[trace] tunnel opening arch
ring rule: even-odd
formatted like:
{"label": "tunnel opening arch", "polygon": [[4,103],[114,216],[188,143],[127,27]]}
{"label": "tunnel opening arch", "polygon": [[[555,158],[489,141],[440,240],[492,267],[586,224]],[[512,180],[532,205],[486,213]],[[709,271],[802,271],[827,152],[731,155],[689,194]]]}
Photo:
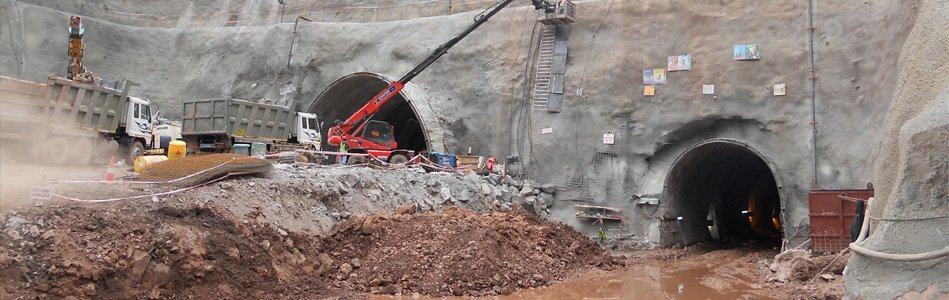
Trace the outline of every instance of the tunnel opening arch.
{"label": "tunnel opening arch", "polygon": [[787,210],[787,200],[780,173],[774,162],[762,152],[747,143],[735,139],[720,138],[706,140],[689,146],[677,156],[670,166],[665,178],[660,209],[660,244],[664,246],[687,245],[707,241],[751,240],[768,247],[779,246],[784,237],[784,228]]}
{"label": "tunnel opening arch", "polygon": [[[406,84],[402,91],[382,106],[372,119],[384,121],[394,126],[394,135],[400,149],[409,149],[418,152],[447,152],[453,141],[453,136],[443,125],[434,108],[430,97],[419,84],[412,82]],[[316,114],[324,124],[321,129],[323,137],[322,149],[333,150],[337,148],[327,144],[328,137],[327,132],[330,127],[345,120],[364,105],[378,93],[394,81],[393,77],[383,74],[368,72],[358,72],[343,76],[328,85],[314,100],[307,111]]]}

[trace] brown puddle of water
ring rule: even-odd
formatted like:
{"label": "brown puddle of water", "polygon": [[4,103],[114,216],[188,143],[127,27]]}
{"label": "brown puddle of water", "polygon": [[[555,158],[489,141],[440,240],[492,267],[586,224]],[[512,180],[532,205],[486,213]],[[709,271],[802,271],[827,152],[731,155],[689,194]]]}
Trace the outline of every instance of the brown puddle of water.
{"label": "brown puddle of water", "polygon": [[[660,266],[633,266],[628,269],[608,274],[575,279],[542,288],[522,290],[510,295],[490,297],[485,299],[513,300],[528,299],[571,299],[600,300],[627,299],[631,300],[646,299],[718,300],[745,299],[750,297],[756,299],[774,299],[751,293],[755,289],[748,285],[747,279],[742,279],[733,276],[726,280],[716,277],[708,267],[693,268],[675,271],[664,271]],[[368,299],[414,299],[410,296],[396,297],[372,295]],[[464,299],[466,298],[451,297],[443,299]],[[734,281],[745,281],[738,284]],[[433,299],[423,297],[419,299]]]}

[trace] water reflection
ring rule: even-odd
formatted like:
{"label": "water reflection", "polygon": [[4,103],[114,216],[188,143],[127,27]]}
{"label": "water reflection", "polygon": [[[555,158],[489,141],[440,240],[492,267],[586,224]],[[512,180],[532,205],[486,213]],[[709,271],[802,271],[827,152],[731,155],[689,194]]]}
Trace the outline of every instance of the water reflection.
{"label": "water reflection", "polygon": [[[677,270],[665,269],[655,265],[631,266],[626,270],[576,279],[542,288],[523,290],[510,295],[485,298],[502,300],[521,299],[581,299],[590,300],[627,299],[631,300],[646,299],[681,299],[685,300],[726,299],[773,299],[750,293],[755,289],[746,281],[754,279],[743,279],[730,275],[715,274],[707,267]],[[369,299],[414,299],[410,296],[396,297],[382,297],[374,296]]]}

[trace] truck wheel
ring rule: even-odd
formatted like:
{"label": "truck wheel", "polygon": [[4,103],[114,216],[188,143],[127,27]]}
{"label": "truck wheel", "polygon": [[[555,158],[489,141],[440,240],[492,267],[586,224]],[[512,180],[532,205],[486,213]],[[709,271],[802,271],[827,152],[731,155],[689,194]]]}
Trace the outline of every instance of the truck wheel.
{"label": "truck wheel", "polygon": [[388,163],[393,164],[403,164],[407,162],[408,158],[403,154],[394,154],[389,157]]}
{"label": "truck wheel", "polygon": [[44,142],[46,160],[50,163],[56,166],[63,166],[68,164],[74,155],[70,152],[78,150],[73,149],[69,142],[65,137],[54,137],[45,143]]}
{"label": "truck wheel", "polygon": [[96,144],[94,139],[90,138],[85,138],[78,141],[73,154],[73,160],[74,164],[84,166],[93,164],[92,163],[94,155],[94,151],[97,149]]}
{"label": "truck wheel", "polygon": [[134,141],[128,149],[128,160],[125,165],[133,165],[135,160],[139,157],[144,155],[145,149],[144,145],[139,141]]}
{"label": "truck wheel", "polygon": [[368,158],[364,156],[350,156],[347,160],[347,164],[350,165],[355,165],[364,164],[368,162]]}

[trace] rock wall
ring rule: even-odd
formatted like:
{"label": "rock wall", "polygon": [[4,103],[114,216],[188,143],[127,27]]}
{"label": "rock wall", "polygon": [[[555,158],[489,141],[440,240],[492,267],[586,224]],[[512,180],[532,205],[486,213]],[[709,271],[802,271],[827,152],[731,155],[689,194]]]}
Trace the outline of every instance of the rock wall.
{"label": "rock wall", "polygon": [[[945,52],[949,37],[944,28],[949,27],[949,3],[942,1],[924,1],[917,21],[905,45],[899,61],[900,76],[890,111],[886,118],[885,139],[876,162],[876,199],[871,205],[871,234],[863,246],[876,251],[895,254],[913,254],[942,249],[949,246],[949,223],[946,218],[949,214],[949,159],[946,154],[949,149],[949,53]],[[847,293],[855,298],[870,299],[891,299],[903,296],[910,298],[940,298],[949,295],[949,261],[945,258],[910,263],[887,261],[855,254],[848,263],[846,281]]]}
{"label": "rock wall", "polygon": [[[505,9],[413,81],[431,97],[433,109],[455,138],[458,153],[471,147],[475,154],[518,155],[522,163],[516,167],[535,180],[562,186],[553,213],[579,227],[569,205],[577,201],[625,208],[628,220],[618,233],[643,238],[656,223],[650,213],[632,203],[631,194],[660,195],[671,163],[687,148],[706,139],[725,138],[743,142],[773,161],[785,196],[786,237],[798,243],[807,239],[807,192],[813,185],[807,23],[808,2],[804,1],[637,1],[578,1],[577,22],[570,27],[563,111],[559,114],[530,110],[530,85],[527,79],[540,29],[533,8],[522,6]],[[155,100],[169,116],[179,116],[181,98],[232,97],[250,99],[291,97],[306,104],[335,79],[357,72],[371,72],[393,77],[401,75],[461,28],[470,24],[473,12],[445,16],[378,23],[300,23],[293,61],[287,68],[287,55],[293,23],[264,26],[172,29],[122,25],[90,17],[85,18],[87,67],[105,78],[126,78],[143,84],[132,93]],[[874,177],[871,166],[881,141],[882,124],[896,81],[896,59],[917,11],[914,2],[816,2],[814,8],[819,177],[818,188],[861,188]],[[61,2],[0,0],[0,74],[41,81],[50,73],[62,74],[66,64],[65,50],[67,10],[116,2]],[[657,86],[657,97],[643,97],[642,69],[665,67],[667,55],[691,54],[694,59],[691,71],[669,72],[667,84]],[[733,61],[732,45],[757,42],[763,53],[758,61]],[[788,85],[788,96],[772,96],[771,86],[779,82]],[[267,4],[227,1],[219,10]],[[160,8],[150,5],[158,14],[169,13],[184,2],[173,2]],[[716,96],[701,95],[701,84],[716,84]],[[601,143],[604,133],[617,134],[614,146]],[[539,133],[549,126],[551,134]]]}

